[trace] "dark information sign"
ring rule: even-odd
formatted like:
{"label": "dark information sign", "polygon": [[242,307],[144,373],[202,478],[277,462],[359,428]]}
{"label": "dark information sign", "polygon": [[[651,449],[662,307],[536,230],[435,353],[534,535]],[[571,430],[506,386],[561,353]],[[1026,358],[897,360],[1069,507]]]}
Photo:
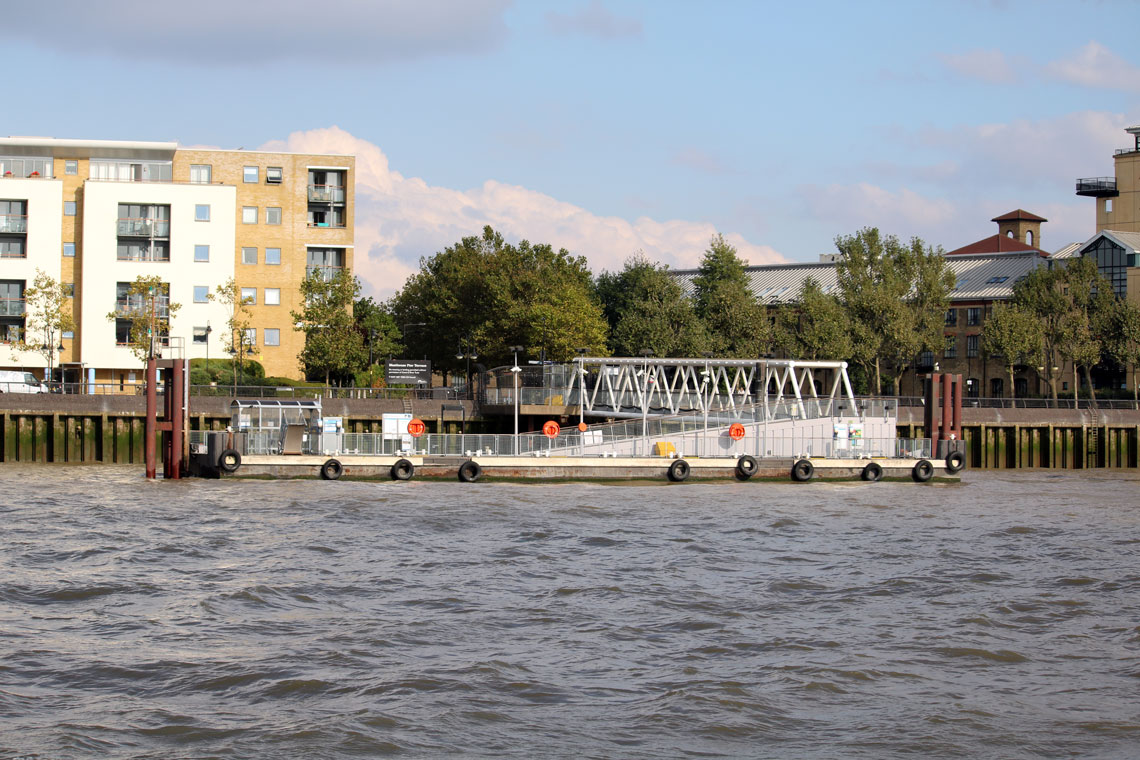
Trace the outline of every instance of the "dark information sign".
{"label": "dark information sign", "polygon": [[427,360],[415,360],[391,359],[386,361],[386,372],[385,377],[388,385],[416,385],[431,386],[431,362]]}

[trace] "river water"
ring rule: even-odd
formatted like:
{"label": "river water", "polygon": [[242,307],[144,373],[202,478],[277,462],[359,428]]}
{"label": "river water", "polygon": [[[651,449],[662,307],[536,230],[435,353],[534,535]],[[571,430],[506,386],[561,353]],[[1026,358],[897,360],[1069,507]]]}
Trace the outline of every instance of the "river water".
{"label": "river water", "polygon": [[645,758],[674,757],[876,758],[891,757],[1137,757],[1140,746],[1140,477],[1130,473],[966,472],[963,485],[738,483],[658,485],[225,481],[145,482],[139,468],[4,467],[0,602],[0,758],[213,758],[486,757]]}

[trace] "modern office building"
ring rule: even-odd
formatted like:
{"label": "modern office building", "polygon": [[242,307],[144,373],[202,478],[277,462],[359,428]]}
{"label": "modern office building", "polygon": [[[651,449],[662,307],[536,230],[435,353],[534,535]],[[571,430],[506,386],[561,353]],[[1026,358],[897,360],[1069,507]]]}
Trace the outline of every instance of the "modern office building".
{"label": "modern office building", "polygon": [[[140,275],[159,277],[168,287],[170,300],[182,306],[171,320],[169,339],[188,358],[227,357],[229,309],[207,296],[232,277],[249,300],[250,326],[244,339],[269,376],[300,377],[297,357],[304,344],[304,334],[295,330],[291,312],[301,307],[300,284],[308,272],[330,273],[352,266],[354,210],[354,156],[179,148],[178,143],[27,138],[0,138],[0,368],[56,368],[53,378],[75,383],[126,385],[141,378],[141,363],[126,346],[128,320],[122,318],[132,307],[125,290]],[[67,285],[72,293],[76,329],[45,353],[12,350],[24,332],[28,318],[24,294],[39,270]],[[25,335],[27,344],[44,345],[44,335]]]}

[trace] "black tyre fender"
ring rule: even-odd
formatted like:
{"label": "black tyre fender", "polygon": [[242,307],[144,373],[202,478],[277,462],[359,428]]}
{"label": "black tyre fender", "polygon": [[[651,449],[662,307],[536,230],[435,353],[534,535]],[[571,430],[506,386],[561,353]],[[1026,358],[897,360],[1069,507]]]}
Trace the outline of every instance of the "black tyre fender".
{"label": "black tyre fender", "polygon": [[742,480],[746,480],[753,476],[758,471],[758,464],[756,459],[750,455],[743,455],[737,461],[735,468],[736,476]]}
{"label": "black tyre fender", "polygon": [[691,470],[689,463],[682,459],[678,459],[670,464],[667,473],[668,479],[673,482],[682,482],[688,478]]}
{"label": "black tyre fender", "polygon": [[934,471],[933,465],[929,460],[923,459],[916,463],[912,470],[912,478],[915,482],[922,483],[929,481],[933,477]]}
{"label": "black tyre fender", "polygon": [[792,466],[791,475],[793,480],[799,482],[805,482],[811,479],[814,473],[814,466],[809,460],[803,459],[798,461]]}
{"label": "black tyre fender", "polygon": [[339,479],[343,473],[343,466],[336,458],[331,458],[324,463],[321,467],[321,477],[326,480],[333,481]]}
{"label": "black tyre fender", "polygon": [[402,481],[410,480],[414,476],[415,468],[412,462],[402,457],[392,465],[390,472],[393,480]]}
{"label": "black tyre fender", "polygon": [[883,476],[883,470],[880,464],[873,462],[869,462],[863,469],[861,473],[861,480],[868,482],[877,482],[881,480]]}
{"label": "black tyre fender", "polygon": [[221,452],[218,461],[218,467],[224,472],[232,474],[237,471],[241,464],[241,454],[236,449],[228,448]]}
{"label": "black tyre fender", "polygon": [[953,451],[946,456],[945,467],[948,472],[954,474],[965,468],[965,458],[962,452],[958,451]]}
{"label": "black tyre fender", "polygon": [[480,465],[472,460],[468,460],[459,467],[458,473],[458,477],[461,482],[473,483],[479,480],[483,473],[483,469]]}

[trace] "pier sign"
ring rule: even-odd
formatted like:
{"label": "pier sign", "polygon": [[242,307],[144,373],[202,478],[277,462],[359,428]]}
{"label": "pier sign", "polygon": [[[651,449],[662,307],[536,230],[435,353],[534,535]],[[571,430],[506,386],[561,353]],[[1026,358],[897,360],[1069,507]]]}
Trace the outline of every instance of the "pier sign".
{"label": "pier sign", "polygon": [[388,385],[413,385],[430,387],[432,371],[430,361],[424,360],[391,359],[386,361],[385,378]]}

